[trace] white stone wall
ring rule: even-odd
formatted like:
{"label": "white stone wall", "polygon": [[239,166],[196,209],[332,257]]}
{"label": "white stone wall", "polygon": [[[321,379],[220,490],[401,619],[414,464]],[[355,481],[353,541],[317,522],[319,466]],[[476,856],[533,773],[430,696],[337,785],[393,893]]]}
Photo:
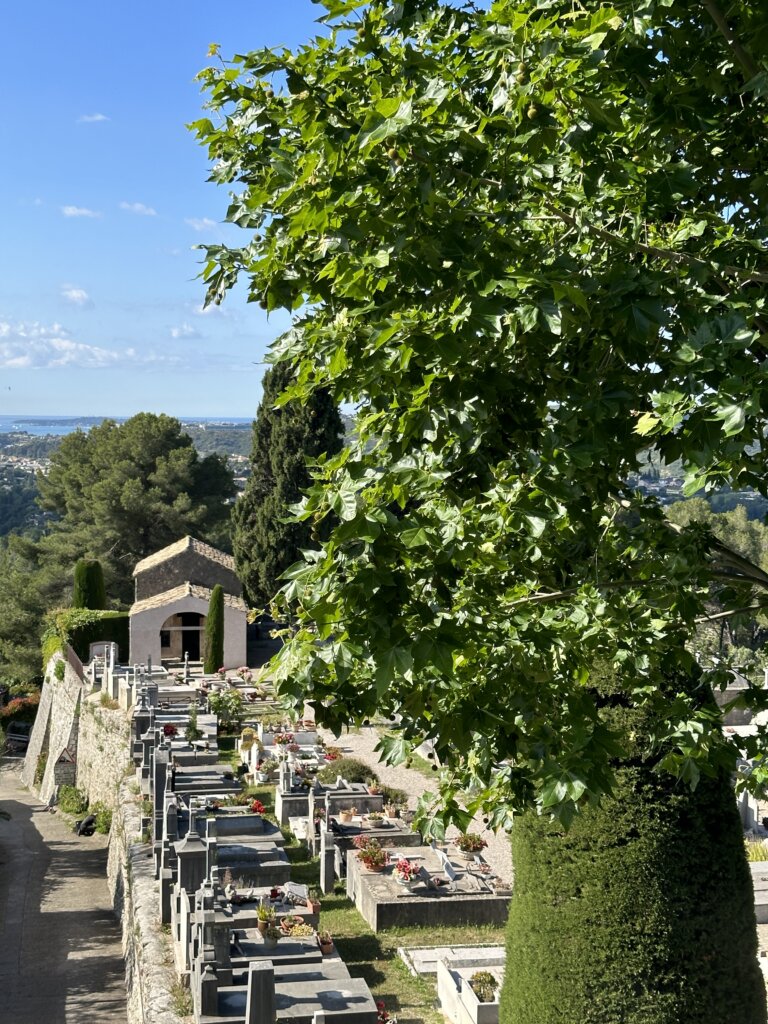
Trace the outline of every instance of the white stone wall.
{"label": "white stone wall", "polygon": [[[48,801],[56,787],[55,764],[66,750],[76,761],[78,754],[78,733],[81,699],[87,690],[76,667],[76,659],[69,660],[57,652],[50,660],[46,670],[37,717],[34,724],[22,773],[22,781],[30,788],[35,788],[35,776],[40,755],[47,756],[45,771],[38,790],[41,800]],[[56,677],[56,664],[64,665],[62,680]]]}
{"label": "white stone wall", "polygon": [[[208,601],[190,595],[178,599],[162,606],[130,614],[130,663],[145,664],[148,656],[159,666],[161,660],[160,632],[169,617],[184,612],[195,612],[205,616],[208,611]],[[246,664],[246,614],[242,611],[228,606],[225,600],[224,607],[224,668],[236,668]],[[201,635],[201,654],[205,640]]]}
{"label": "white stone wall", "polygon": [[118,790],[128,771],[133,768],[130,756],[130,713],[120,709],[115,710],[102,704],[102,693],[96,693],[84,698],[80,712],[77,769],[77,787],[86,794],[90,803],[102,802],[115,811],[118,801]]}

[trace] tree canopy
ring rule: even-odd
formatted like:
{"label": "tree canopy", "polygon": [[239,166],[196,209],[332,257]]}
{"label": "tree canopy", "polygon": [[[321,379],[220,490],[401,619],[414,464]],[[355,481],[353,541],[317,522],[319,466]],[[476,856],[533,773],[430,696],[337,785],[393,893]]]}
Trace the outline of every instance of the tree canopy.
{"label": "tree canopy", "polygon": [[39,675],[39,641],[44,613],[70,601],[74,565],[81,559],[98,559],[102,565],[107,598],[113,605],[133,600],[132,570],[138,560],[189,533],[218,546],[228,546],[229,499],[235,494],[234,481],[224,459],[214,454],[201,459],[176,418],[141,413],[120,424],[107,420],[87,432],[77,431],[64,437],[52,456],[48,476],[38,475],[41,505],[56,516],[38,539],[12,535],[0,549],[0,667],[7,676],[20,681]]}
{"label": "tree canopy", "polygon": [[[650,449],[684,467],[687,493],[728,484],[768,492],[763,449],[768,398],[765,358],[768,64],[768,10],[763,3],[672,0],[495,0],[485,9],[426,0],[324,0],[324,33],[297,50],[258,50],[201,72],[212,114],[193,125],[213,160],[212,180],[237,184],[226,216],[249,233],[242,247],[207,246],[207,301],[218,302],[242,273],[254,302],[295,312],[293,327],[274,346],[272,360],[291,363],[296,377],[283,399],[308,399],[318,387],[359,408],[355,443],[323,466],[298,518],[315,523],[339,516],[321,554],[294,568],[284,596],[300,626],[278,662],[278,687],[293,702],[313,701],[319,721],[338,727],[380,711],[401,718],[385,754],[396,760],[425,735],[436,742],[443,816],[466,821],[455,793],[470,792],[468,813],[482,807],[494,825],[508,825],[514,809],[534,803],[568,820],[581,802],[611,787],[611,757],[629,749],[629,736],[601,721],[589,677],[598,658],[614,667],[628,702],[650,715],[661,765],[692,783],[714,764],[735,764],[737,753],[708,703],[659,685],[663,670],[691,674],[691,638],[714,578],[731,580],[722,599],[739,603],[745,579],[768,580],[727,555],[700,524],[673,530],[658,503],[627,483]],[[758,763],[749,780],[757,785],[767,776]]]}
{"label": "tree canopy", "polygon": [[314,391],[305,405],[297,401],[276,408],[277,400],[292,380],[289,364],[281,363],[266,372],[263,383],[263,395],[253,427],[251,462],[252,471],[243,494],[234,507],[232,517],[233,550],[240,578],[251,605],[264,607],[272,600],[280,586],[278,580],[282,572],[301,557],[301,549],[315,547],[310,523],[287,521],[290,507],[298,502],[311,481],[308,463],[326,454],[332,455],[340,451],[344,427],[337,409],[325,391]]}

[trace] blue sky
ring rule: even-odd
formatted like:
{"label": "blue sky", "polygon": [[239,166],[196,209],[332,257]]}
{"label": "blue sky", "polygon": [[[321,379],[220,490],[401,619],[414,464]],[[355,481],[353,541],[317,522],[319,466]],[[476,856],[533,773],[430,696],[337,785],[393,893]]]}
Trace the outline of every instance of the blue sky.
{"label": "blue sky", "polygon": [[220,310],[202,314],[203,284],[197,278],[201,254],[191,248],[197,243],[239,238],[244,233],[220,223],[227,207],[227,190],[207,182],[208,159],[184,126],[202,115],[203,98],[193,77],[206,63],[209,43],[218,42],[223,56],[265,45],[298,45],[318,31],[314,20],[324,12],[308,0],[170,0],[122,5],[84,0],[65,5],[59,0],[31,0],[5,8],[3,20],[4,53],[0,68],[0,115],[4,129],[3,159],[0,163],[0,215],[2,219],[2,260],[0,276],[0,414],[127,415],[143,410],[183,415],[252,416],[258,404],[265,349],[289,322],[245,303],[243,290],[232,293]]}

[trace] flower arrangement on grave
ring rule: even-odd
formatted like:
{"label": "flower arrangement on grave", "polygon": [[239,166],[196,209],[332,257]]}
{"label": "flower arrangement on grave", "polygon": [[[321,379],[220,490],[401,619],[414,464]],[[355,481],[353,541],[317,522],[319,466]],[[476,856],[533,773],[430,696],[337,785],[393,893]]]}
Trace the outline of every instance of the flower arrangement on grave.
{"label": "flower arrangement on grave", "polygon": [[368,821],[372,824],[377,824],[383,821],[383,816],[381,812],[376,811],[372,811],[367,814]]}
{"label": "flower arrangement on grave", "polygon": [[258,799],[254,799],[250,805],[250,809],[252,813],[259,814],[264,814],[266,809],[264,804]]}
{"label": "flower arrangement on grave", "polygon": [[267,758],[261,762],[258,767],[258,771],[262,772],[266,774],[270,774],[278,769],[278,762],[273,758]]}
{"label": "flower arrangement on grave", "polygon": [[327,761],[334,761],[338,759],[342,756],[342,752],[341,748],[334,746],[328,746],[325,748],[325,752],[324,756]]}
{"label": "flower arrangement on grave", "polygon": [[379,871],[387,864],[388,854],[382,847],[378,839],[360,835],[354,839],[354,844],[358,851],[357,855],[368,870]]}
{"label": "flower arrangement on grave", "polygon": [[226,670],[222,665],[216,672],[216,673],[222,681],[226,678]]}
{"label": "flower arrangement on grave", "polygon": [[294,735],[291,731],[275,734],[274,743],[279,746],[288,746],[294,742]]}
{"label": "flower arrangement on grave", "polygon": [[377,1020],[378,1024],[399,1024],[396,1015],[390,1015],[386,1008],[384,1001],[380,1000],[376,1002],[377,1012]]}
{"label": "flower arrangement on grave", "polygon": [[471,854],[478,853],[487,846],[487,842],[478,834],[473,832],[459,834],[454,843],[463,854]]}
{"label": "flower arrangement on grave", "polygon": [[469,978],[469,983],[479,1002],[489,1003],[495,1001],[498,984],[497,978],[490,971],[477,971]]}
{"label": "flower arrangement on grave", "polygon": [[314,929],[311,925],[304,922],[301,923],[293,927],[290,933],[291,937],[298,938],[314,936]]}
{"label": "flower arrangement on grave", "polygon": [[267,924],[275,921],[275,916],[276,916],[274,908],[266,904],[260,904],[257,909],[257,920],[261,923]]}
{"label": "flower arrangement on grave", "polygon": [[241,731],[240,738],[240,746],[243,751],[247,751],[251,749],[256,740],[256,731],[248,726]]}
{"label": "flower arrangement on grave", "polygon": [[236,671],[236,673],[244,682],[249,683],[251,682],[253,677],[251,672],[247,666],[240,666]]}
{"label": "flower arrangement on grave", "polygon": [[163,733],[165,737],[175,737],[178,732],[177,726],[171,723],[166,723],[163,727]]}
{"label": "flower arrangement on grave", "polygon": [[367,790],[370,795],[377,795],[381,794],[382,790],[380,784],[374,779],[368,779],[366,782]]}
{"label": "flower arrangement on grave", "polygon": [[296,742],[292,742],[287,745],[287,749],[289,753],[296,754],[300,753],[301,749],[300,745]]}
{"label": "flower arrangement on grave", "polygon": [[392,873],[392,876],[395,881],[405,884],[412,882],[419,871],[410,861],[405,858],[400,858],[396,863]]}

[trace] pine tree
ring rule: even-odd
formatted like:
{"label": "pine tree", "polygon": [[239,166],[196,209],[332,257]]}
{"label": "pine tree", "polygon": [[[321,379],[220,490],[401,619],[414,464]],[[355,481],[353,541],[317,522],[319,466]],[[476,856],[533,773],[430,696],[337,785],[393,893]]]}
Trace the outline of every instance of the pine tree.
{"label": "pine tree", "polygon": [[286,523],[282,520],[311,481],[305,460],[324,454],[338,452],[342,446],[343,427],[338,410],[325,392],[318,391],[304,404],[293,402],[275,409],[275,402],[291,381],[291,369],[283,362],[270,369],[264,377],[262,400],[253,424],[252,473],[244,493],[235,505],[232,515],[234,556],[247,599],[255,606],[266,606],[279,588],[278,578],[283,571],[300,557],[300,550],[314,546],[310,523]]}
{"label": "pine tree", "polygon": [[75,566],[72,608],[103,609],[107,607],[104,579],[101,563],[94,559],[79,559]]}
{"label": "pine tree", "polygon": [[205,635],[206,643],[204,663],[204,670],[207,674],[216,672],[224,663],[224,597],[222,585],[216,584],[212,590],[205,627]]}

